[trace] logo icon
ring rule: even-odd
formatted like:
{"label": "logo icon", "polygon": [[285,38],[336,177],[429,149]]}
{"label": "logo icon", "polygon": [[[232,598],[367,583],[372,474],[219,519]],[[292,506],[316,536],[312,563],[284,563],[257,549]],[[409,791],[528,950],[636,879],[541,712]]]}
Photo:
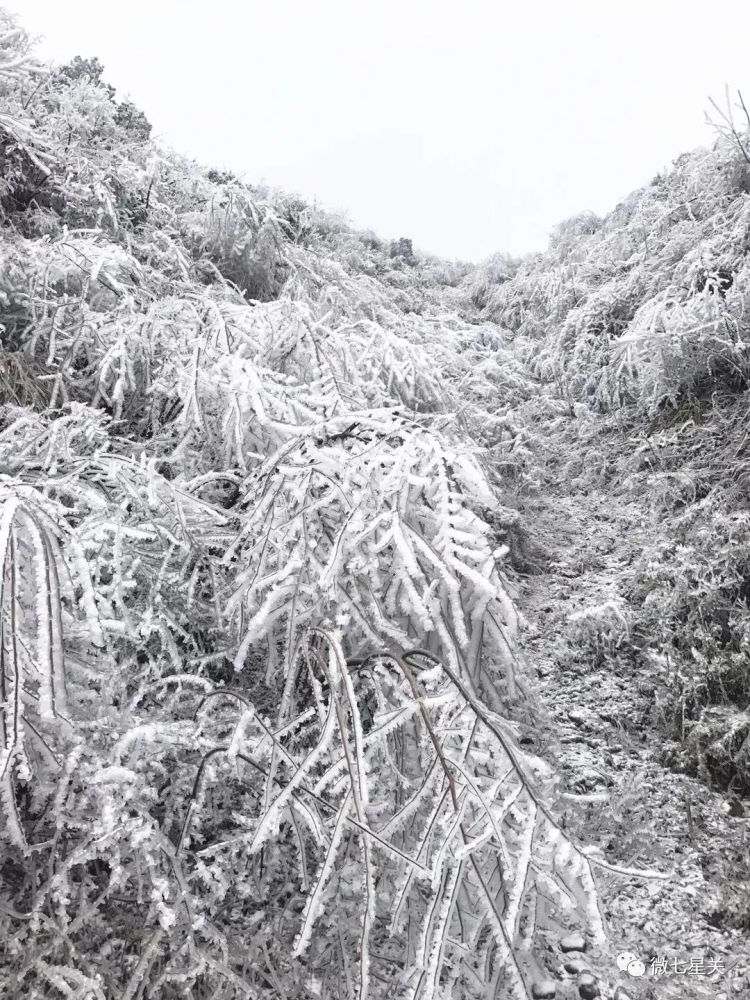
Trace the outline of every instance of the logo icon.
{"label": "logo icon", "polygon": [[638,978],[646,974],[646,965],[634,954],[630,952],[623,952],[617,955],[616,962],[617,966],[621,971],[626,972],[633,978]]}

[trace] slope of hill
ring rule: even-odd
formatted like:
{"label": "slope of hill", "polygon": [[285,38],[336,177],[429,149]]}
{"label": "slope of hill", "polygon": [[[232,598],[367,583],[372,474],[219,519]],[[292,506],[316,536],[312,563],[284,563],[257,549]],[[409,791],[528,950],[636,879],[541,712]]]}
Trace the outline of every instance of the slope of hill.
{"label": "slope of hill", "polygon": [[750,634],[748,537],[747,390],[750,373],[750,254],[750,141],[738,131],[708,149],[682,156],[668,175],[656,178],[649,188],[634,193],[603,221],[586,215],[559,226],[547,253],[524,262],[511,279],[482,290],[485,316],[497,321],[559,409],[577,443],[564,452],[568,464],[550,473],[570,491],[595,485],[618,488],[632,498],[647,498],[644,509],[657,522],[638,561],[626,595],[631,623],[606,613],[586,627],[601,634],[602,656],[616,635],[622,646],[647,654],[660,679],[659,692],[669,732],[681,745],[672,749],[679,763],[741,796],[750,792],[750,736],[748,653]]}
{"label": "slope of hill", "polygon": [[[514,408],[514,422],[524,428],[539,490],[517,505],[548,554],[541,573],[524,582],[520,606],[530,622],[526,653],[542,674],[541,684],[561,745],[562,770],[583,793],[580,822],[592,840],[622,850],[642,863],[673,863],[675,875],[646,914],[632,895],[617,920],[621,941],[637,954],[724,954],[723,962],[745,964],[750,876],[746,846],[750,783],[748,540],[748,446],[750,150],[747,128],[722,128],[715,147],[684,155],[648,188],[635,192],[603,220],[586,213],[557,227],[547,251],[510,268],[491,261],[472,278],[472,295],[484,318],[499,323],[501,343],[513,351],[538,386],[539,395]],[[653,984],[657,996],[731,996],[732,983],[689,981],[676,975]],[[742,996],[748,988],[736,965],[734,989]]]}
{"label": "slope of hill", "polygon": [[[590,681],[605,672],[649,683],[671,733],[670,760],[732,790],[743,809],[746,629],[743,506],[745,168],[737,145],[696,155],[603,221],[586,218],[560,229],[548,254],[519,263],[500,257],[479,270],[414,254],[408,240],[389,245],[297,200],[200,167],[153,143],[145,117],[104,83],[96,60],[78,60],[49,74],[35,63],[22,29],[0,12],[0,837],[0,981],[7,996],[102,998],[366,997],[377,998],[626,996],[640,987],[613,959],[623,944],[645,957],[650,942],[638,919],[675,864],[670,851],[634,852],[620,782],[610,804],[622,819],[615,838],[583,816],[598,783],[561,785],[544,707],[594,713],[585,766],[591,771],[605,735]],[[640,525],[632,572],[615,559],[592,566],[586,511],[607,503],[618,527],[655,508],[657,528]],[[739,942],[743,916],[736,905],[725,927],[708,926],[702,942],[716,953]],[[663,893],[677,940],[695,894]],[[561,528],[584,525],[558,555]],[[598,604],[568,613],[579,595]]]}

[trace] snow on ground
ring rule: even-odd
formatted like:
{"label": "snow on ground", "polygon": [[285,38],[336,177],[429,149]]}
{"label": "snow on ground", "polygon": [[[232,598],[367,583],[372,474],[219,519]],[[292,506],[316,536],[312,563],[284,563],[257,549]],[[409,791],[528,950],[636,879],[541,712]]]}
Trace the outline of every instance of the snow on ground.
{"label": "snow on ground", "polygon": [[[622,609],[626,617],[628,572],[650,533],[657,530],[645,509],[613,487],[582,491],[563,479],[524,506],[527,523],[536,524],[536,543],[548,552],[536,573],[520,578],[519,601],[527,622],[522,638],[523,653],[547,716],[536,749],[553,762],[564,777],[566,820],[582,841],[596,845],[613,865],[662,871],[667,877],[647,880],[602,872],[603,903],[615,956],[625,953],[646,965],[643,976],[613,969],[613,978],[621,981],[615,997],[692,999],[750,997],[750,927],[731,927],[738,897],[750,887],[748,853],[749,802],[742,817],[731,815],[728,799],[693,778],[674,773],[660,762],[662,737],[655,718],[648,660],[620,655],[596,658],[582,628],[587,609]],[[565,972],[563,954],[559,955],[559,976],[585,993],[579,972]]]}

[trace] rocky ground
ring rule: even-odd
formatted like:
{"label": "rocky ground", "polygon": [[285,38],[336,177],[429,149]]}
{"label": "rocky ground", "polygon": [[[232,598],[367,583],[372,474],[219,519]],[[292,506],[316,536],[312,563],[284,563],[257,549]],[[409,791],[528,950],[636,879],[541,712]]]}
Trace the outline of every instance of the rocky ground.
{"label": "rocky ground", "polygon": [[[602,996],[691,1000],[750,997],[750,802],[731,801],[693,778],[675,773],[662,763],[664,737],[654,705],[654,671],[646,653],[632,650],[626,640],[604,652],[588,640],[585,609],[607,607],[617,631],[620,612],[627,622],[627,580],[645,539],[658,528],[635,501],[612,488],[590,491],[566,489],[562,480],[556,490],[544,490],[525,505],[524,522],[536,525],[535,544],[544,554],[531,574],[520,577],[518,599],[526,620],[523,630],[523,653],[547,717],[539,751],[553,761],[565,782],[566,821],[583,842],[597,845],[612,864],[662,873],[662,878],[638,878],[601,871],[600,887],[613,950],[612,987],[602,985]],[[598,986],[586,977],[586,954],[560,950],[557,996],[596,997]]]}

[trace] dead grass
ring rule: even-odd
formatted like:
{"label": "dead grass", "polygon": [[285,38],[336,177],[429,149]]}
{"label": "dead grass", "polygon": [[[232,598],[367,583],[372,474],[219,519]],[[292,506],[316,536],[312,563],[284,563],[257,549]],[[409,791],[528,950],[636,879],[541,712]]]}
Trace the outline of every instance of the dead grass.
{"label": "dead grass", "polygon": [[[54,399],[57,373],[39,362],[29,358],[21,352],[10,352],[0,349],[0,405],[8,404],[29,407],[39,412],[49,408]],[[58,391],[56,400],[61,403],[62,397]]]}

